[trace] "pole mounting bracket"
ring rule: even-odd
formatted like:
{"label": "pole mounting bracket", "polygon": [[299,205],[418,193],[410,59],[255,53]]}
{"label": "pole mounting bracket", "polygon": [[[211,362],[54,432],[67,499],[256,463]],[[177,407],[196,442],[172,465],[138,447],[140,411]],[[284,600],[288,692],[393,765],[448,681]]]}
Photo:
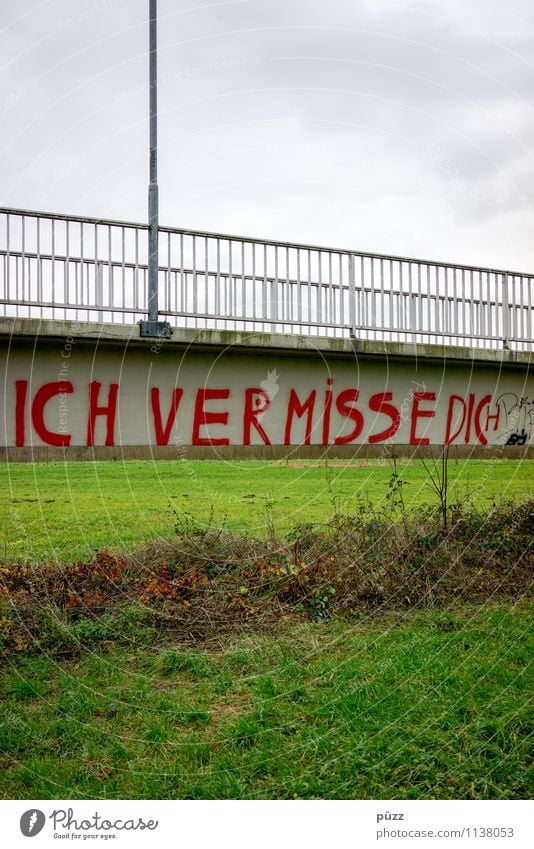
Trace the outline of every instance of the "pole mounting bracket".
{"label": "pole mounting bracket", "polygon": [[173,330],[169,322],[165,321],[142,320],[138,322],[140,329],[140,337],[158,338],[165,339],[171,339],[173,332]]}

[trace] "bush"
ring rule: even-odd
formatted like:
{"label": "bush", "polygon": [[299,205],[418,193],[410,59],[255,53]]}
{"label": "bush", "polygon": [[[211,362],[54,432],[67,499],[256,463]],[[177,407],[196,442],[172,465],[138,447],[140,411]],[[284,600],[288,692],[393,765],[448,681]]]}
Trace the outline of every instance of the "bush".
{"label": "bush", "polygon": [[[246,628],[275,628],[282,617],[305,617],[317,622],[333,615],[352,616],[360,611],[446,605],[457,599],[476,603],[497,595],[515,599],[532,592],[534,499],[519,505],[504,503],[486,513],[454,506],[446,529],[434,509],[420,510],[416,517],[363,507],[354,515],[337,513],[324,525],[298,525],[286,538],[278,539],[271,532],[265,540],[234,535],[226,531],[197,530],[193,523],[179,528],[175,539],[149,546],[129,560],[103,550],[87,563],[39,566],[9,565],[0,566],[0,650],[4,652],[42,650],[76,653],[86,646],[105,641],[126,642],[153,641],[160,632],[189,644]],[[189,668],[190,655],[162,654],[160,673],[184,672],[199,677],[206,673],[206,668]]]}

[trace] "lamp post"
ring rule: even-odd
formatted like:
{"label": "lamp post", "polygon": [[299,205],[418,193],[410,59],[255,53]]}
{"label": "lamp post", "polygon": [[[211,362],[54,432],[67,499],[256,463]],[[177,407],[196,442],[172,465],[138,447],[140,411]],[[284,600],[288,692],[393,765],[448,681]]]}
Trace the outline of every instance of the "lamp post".
{"label": "lamp post", "polygon": [[159,205],[157,174],[157,0],[149,0],[149,167],[148,212],[149,227],[148,236],[148,320],[140,320],[140,336],[168,338],[173,334],[169,322],[159,320],[158,287],[158,268],[159,264],[158,251]]}

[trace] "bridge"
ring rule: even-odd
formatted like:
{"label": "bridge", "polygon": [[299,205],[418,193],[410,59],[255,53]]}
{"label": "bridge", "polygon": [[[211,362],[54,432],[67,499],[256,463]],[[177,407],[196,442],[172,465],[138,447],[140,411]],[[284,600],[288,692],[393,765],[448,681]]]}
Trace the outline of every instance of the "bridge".
{"label": "bridge", "polygon": [[0,334],[3,348],[3,456],[24,460],[43,449],[92,457],[101,449],[167,449],[161,457],[195,449],[232,453],[245,448],[260,457],[304,447],[310,451],[365,452],[392,444],[417,447],[450,444],[470,451],[484,447],[528,450],[534,433],[534,389],[532,382],[534,275],[516,271],[472,266],[167,227],[159,229],[159,311],[174,329],[172,341],[140,339],[137,323],[147,315],[148,226],[140,223],[61,215],[2,207],[0,211]]}

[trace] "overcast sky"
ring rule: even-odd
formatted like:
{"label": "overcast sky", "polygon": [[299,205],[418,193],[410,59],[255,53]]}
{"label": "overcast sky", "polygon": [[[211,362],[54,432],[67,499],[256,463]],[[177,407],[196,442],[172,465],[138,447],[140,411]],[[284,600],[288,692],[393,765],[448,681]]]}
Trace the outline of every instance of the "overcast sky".
{"label": "overcast sky", "polygon": [[[162,224],[534,271],[534,1],[526,0],[236,0],[209,3],[194,0],[159,0],[160,86],[160,220]],[[148,167],[147,0],[1,0],[0,13],[2,43],[0,171],[2,205],[146,221]]]}

